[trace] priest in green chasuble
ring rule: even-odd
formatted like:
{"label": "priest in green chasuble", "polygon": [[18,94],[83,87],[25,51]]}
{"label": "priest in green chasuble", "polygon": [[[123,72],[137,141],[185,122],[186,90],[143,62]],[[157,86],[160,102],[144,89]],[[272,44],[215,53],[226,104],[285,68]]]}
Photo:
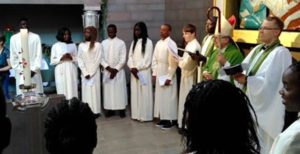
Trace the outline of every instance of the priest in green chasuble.
{"label": "priest in green chasuble", "polygon": [[[218,34],[218,24],[217,24],[215,32],[215,37],[214,39],[216,48],[211,55],[207,62],[204,66],[203,71],[203,79],[206,80],[221,79],[227,81],[233,82],[233,78],[225,74],[224,70],[223,72],[223,67],[228,67],[233,66],[239,64],[243,61],[243,56],[239,49],[235,43],[232,39],[232,33],[236,20],[234,16],[231,16],[227,21],[224,16],[222,16],[221,21],[221,32],[222,33]],[[218,35],[220,35],[221,39],[218,39]]]}

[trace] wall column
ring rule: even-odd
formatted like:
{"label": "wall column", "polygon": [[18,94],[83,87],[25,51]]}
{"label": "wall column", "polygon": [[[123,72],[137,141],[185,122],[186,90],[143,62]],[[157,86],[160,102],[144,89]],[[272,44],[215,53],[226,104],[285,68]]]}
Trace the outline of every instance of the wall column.
{"label": "wall column", "polygon": [[84,12],[82,16],[83,20],[83,28],[87,27],[88,26],[93,26],[97,28],[98,30],[99,26],[99,11],[101,10],[100,3],[101,3],[100,0],[84,0]]}

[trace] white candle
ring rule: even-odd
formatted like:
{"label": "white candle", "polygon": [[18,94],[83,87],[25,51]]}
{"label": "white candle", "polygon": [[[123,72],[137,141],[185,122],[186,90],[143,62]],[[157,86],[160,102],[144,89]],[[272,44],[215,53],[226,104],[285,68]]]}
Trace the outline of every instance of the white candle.
{"label": "white candle", "polygon": [[20,29],[21,39],[21,48],[22,58],[21,63],[23,70],[24,86],[31,86],[31,78],[30,61],[29,57],[28,40],[28,30],[26,29]]}

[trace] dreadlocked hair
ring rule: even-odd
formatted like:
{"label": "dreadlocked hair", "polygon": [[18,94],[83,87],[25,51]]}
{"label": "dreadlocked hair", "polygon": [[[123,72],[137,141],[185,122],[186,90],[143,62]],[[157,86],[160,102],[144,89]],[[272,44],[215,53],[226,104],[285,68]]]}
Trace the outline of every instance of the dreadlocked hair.
{"label": "dreadlocked hair", "polygon": [[91,34],[91,38],[89,48],[89,50],[92,50],[94,48],[96,40],[97,40],[97,29],[93,26],[89,26],[85,28],[84,31],[88,29],[89,31],[90,29]]}
{"label": "dreadlocked hair", "polygon": [[[135,24],[134,28],[137,27],[139,27],[141,30],[142,46],[142,53],[144,56],[145,51],[145,47],[147,42],[148,35],[147,28],[146,24],[143,22],[139,22]],[[133,36],[134,40],[133,47],[133,52],[134,52],[137,42],[139,38],[135,35],[135,30],[133,30]]]}
{"label": "dreadlocked hair", "polygon": [[[247,96],[239,89],[230,83],[222,80],[211,80],[202,82],[193,86],[186,99],[182,122],[183,134],[183,139],[186,144],[185,150],[188,152],[196,151],[196,154],[259,154],[260,150],[259,142],[256,133],[256,129],[257,123],[256,116]],[[255,121],[253,120],[252,115],[255,119]]]}
{"label": "dreadlocked hair", "polygon": [[97,127],[94,115],[89,106],[85,103],[80,102],[77,98],[72,98],[70,101],[66,100],[63,101],[50,110],[45,121],[45,131],[46,147],[50,154],[92,154],[93,150],[97,143]]}

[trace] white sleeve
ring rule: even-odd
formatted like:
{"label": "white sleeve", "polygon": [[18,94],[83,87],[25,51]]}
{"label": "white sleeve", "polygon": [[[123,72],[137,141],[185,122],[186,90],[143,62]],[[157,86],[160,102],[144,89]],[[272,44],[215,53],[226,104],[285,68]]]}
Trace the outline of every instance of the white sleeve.
{"label": "white sleeve", "polygon": [[102,50],[102,46],[100,43],[96,46],[94,47],[97,47],[96,52],[97,50],[95,57],[96,61],[95,61],[93,66],[91,66],[93,69],[90,75],[92,75],[93,76],[97,71],[99,69],[102,55],[103,48]]}
{"label": "white sleeve", "polygon": [[40,70],[42,63],[42,50],[41,41],[39,36],[38,35],[35,41],[35,46],[36,52],[34,61],[34,65],[32,69],[31,70],[36,72]]}
{"label": "white sleeve", "polygon": [[109,50],[105,50],[106,48],[107,41],[103,40],[105,41],[102,41],[101,46],[102,44],[102,48],[101,61],[101,65],[105,68],[109,66],[109,64],[106,60],[105,58],[105,54],[108,54],[104,52],[111,52]]}
{"label": "white sleeve", "polygon": [[[168,71],[167,75],[169,80],[171,80],[176,72],[176,70],[178,66],[178,62],[176,58],[171,54],[171,51],[168,51],[168,62],[169,66],[168,67]],[[177,46],[175,43],[176,47],[177,47]]]}
{"label": "white sleeve", "polygon": [[83,75],[84,76],[85,76],[89,75],[87,70],[83,59],[83,55],[82,55],[84,51],[82,49],[82,45],[80,44],[78,48],[78,55],[77,56],[78,66],[80,69]]}
{"label": "white sleeve", "polygon": [[17,72],[15,73],[22,71],[21,66],[19,63],[20,62],[19,58],[20,54],[18,53],[21,51],[18,51],[17,43],[18,43],[16,39],[15,40],[15,36],[12,36],[10,42],[10,61],[12,68],[16,70]]}
{"label": "white sleeve", "polygon": [[58,45],[57,47],[57,44],[54,44],[51,48],[51,59],[50,64],[52,65],[56,65],[60,63],[61,56],[60,55],[58,52],[59,52],[57,49]]}
{"label": "white sleeve", "polygon": [[158,42],[155,46],[153,55],[151,67],[152,67],[152,74],[153,76],[157,76],[156,70],[157,68],[158,60],[157,62],[157,57],[158,51],[157,50]]}
{"label": "white sleeve", "polygon": [[151,40],[149,39],[147,39],[147,41],[145,49],[145,54],[143,60],[143,62],[138,64],[140,65],[137,66],[138,71],[139,70],[143,70],[149,68],[151,65],[152,60],[153,48],[153,44]]}
{"label": "white sleeve", "polygon": [[135,67],[134,63],[133,62],[133,43],[132,41],[130,48],[128,58],[127,64],[130,69]]}
{"label": "white sleeve", "polygon": [[124,42],[122,40],[121,45],[120,49],[121,47],[120,51],[121,50],[119,55],[118,55],[120,58],[119,62],[116,66],[116,68],[118,71],[122,69],[126,62],[126,52],[127,54],[126,50],[126,46]]}

